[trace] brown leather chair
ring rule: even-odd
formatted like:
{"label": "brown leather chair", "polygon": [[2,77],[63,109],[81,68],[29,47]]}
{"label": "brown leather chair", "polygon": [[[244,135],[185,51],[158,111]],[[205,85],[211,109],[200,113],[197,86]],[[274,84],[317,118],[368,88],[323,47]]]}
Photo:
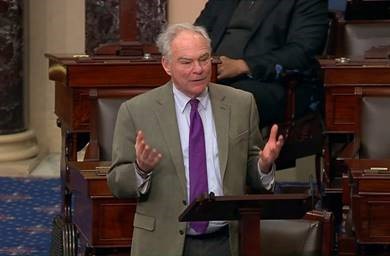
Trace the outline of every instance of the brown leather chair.
{"label": "brown leather chair", "polygon": [[364,90],[360,92],[359,103],[359,107],[356,114],[357,125],[355,127],[354,131],[351,131],[353,135],[353,139],[351,143],[347,145],[338,158],[339,161],[352,158],[367,159],[390,159],[390,138],[388,128],[390,124],[390,120],[388,117],[390,114],[390,97],[387,96],[390,92],[377,88],[375,89]]}
{"label": "brown leather chair", "polygon": [[360,142],[359,158],[380,159],[390,159],[390,132],[389,134],[390,120],[388,117],[390,114],[390,97],[376,96],[374,97],[362,97],[361,101],[362,116],[361,114]]}
{"label": "brown leather chair", "polygon": [[377,57],[385,58],[387,56],[377,56],[370,54],[369,50],[374,47],[390,46],[390,32],[389,28],[390,24],[390,20],[345,20],[342,15],[338,15],[335,19],[331,44],[335,49],[335,55],[349,58],[364,57],[368,57],[372,58]]}
{"label": "brown leather chair", "polygon": [[118,111],[121,104],[130,98],[130,96],[120,95],[114,95],[98,96],[92,94],[90,98],[91,110],[91,126],[90,141],[86,151],[85,157],[84,161],[111,161],[111,157],[114,130]]}
{"label": "brown leather chair", "polygon": [[279,220],[261,220],[261,243],[261,256],[328,256],[332,255],[333,241],[333,217],[330,212],[322,211],[310,211],[301,219]]}
{"label": "brown leather chair", "polygon": [[344,52],[345,56],[353,57],[356,56],[364,56],[366,51],[368,51],[371,47],[375,46],[377,47],[381,46],[390,45],[390,21],[386,22],[369,22],[365,23],[355,22],[349,22],[344,25],[345,34],[344,35]]}

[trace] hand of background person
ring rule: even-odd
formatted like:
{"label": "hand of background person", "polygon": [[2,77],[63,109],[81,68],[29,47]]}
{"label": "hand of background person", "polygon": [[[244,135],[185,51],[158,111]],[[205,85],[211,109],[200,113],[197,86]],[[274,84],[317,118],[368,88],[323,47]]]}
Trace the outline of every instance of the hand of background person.
{"label": "hand of background person", "polygon": [[219,59],[221,63],[217,65],[217,78],[218,80],[236,77],[240,75],[247,74],[250,72],[249,68],[245,61],[241,59],[234,59],[224,56],[220,56]]}
{"label": "hand of background person", "polygon": [[260,169],[264,172],[269,172],[273,164],[279,155],[281,149],[284,144],[284,140],[283,135],[278,135],[278,127],[275,123],[271,129],[270,135],[268,141],[262,151],[259,152],[259,163]]}
{"label": "hand of background person", "polygon": [[144,134],[142,131],[138,131],[137,133],[135,147],[137,164],[140,169],[146,173],[147,173],[151,172],[161,159],[162,158],[162,154],[158,152],[155,148],[151,148],[145,141]]}

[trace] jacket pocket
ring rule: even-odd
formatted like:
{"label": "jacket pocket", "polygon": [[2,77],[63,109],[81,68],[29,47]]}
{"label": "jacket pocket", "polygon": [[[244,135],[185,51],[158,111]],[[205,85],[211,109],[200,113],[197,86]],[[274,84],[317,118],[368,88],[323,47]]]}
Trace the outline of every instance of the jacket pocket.
{"label": "jacket pocket", "polygon": [[150,231],[154,231],[155,227],[155,217],[152,217],[144,215],[137,213],[135,213],[134,220],[134,227],[144,229]]}

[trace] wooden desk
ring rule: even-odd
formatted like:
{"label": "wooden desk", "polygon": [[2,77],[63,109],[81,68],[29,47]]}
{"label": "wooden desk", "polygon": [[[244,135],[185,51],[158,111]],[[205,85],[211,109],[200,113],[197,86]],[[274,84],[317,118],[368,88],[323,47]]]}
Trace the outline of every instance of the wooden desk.
{"label": "wooden desk", "polygon": [[[352,223],[346,218],[343,222],[342,230],[347,232],[340,234],[340,255],[355,255],[359,251],[365,251],[364,245],[373,244],[390,244],[390,219],[387,217],[390,210],[390,171],[383,173],[368,171],[372,167],[384,167],[390,169],[390,160],[353,159],[345,160],[348,167],[348,174],[344,176],[344,194],[349,195],[344,197],[344,206],[345,216],[352,216]],[[354,229],[353,235],[348,234],[348,225],[353,225]]]}
{"label": "wooden desk", "polygon": [[69,189],[72,194],[72,207],[73,211],[72,218],[72,223],[76,225],[79,238],[80,251],[87,255],[87,252],[94,252],[112,249],[117,253],[109,252],[116,255],[122,252],[129,255],[130,251],[133,229],[133,222],[136,205],[136,199],[119,199],[114,197],[108,187],[105,173],[97,170],[95,166],[108,166],[109,162],[69,162],[70,175],[69,178]]}
{"label": "wooden desk", "polygon": [[[361,99],[364,96],[390,96],[390,61],[385,59],[357,60],[358,59],[350,60],[344,63],[324,59],[320,61],[324,74],[325,98],[325,123],[328,140],[328,142],[325,146],[325,175],[326,179],[325,198],[330,197],[325,201],[330,202],[328,206],[335,214],[336,224],[342,221],[342,212],[344,215],[344,220],[349,211],[350,193],[350,186],[345,162],[341,161],[337,161],[337,151],[353,139],[354,134],[360,135],[360,125],[361,113],[360,109]],[[340,255],[355,255],[355,239],[345,239],[339,242]],[[364,202],[359,199],[354,201],[357,208],[362,207],[367,207],[367,201]],[[369,241],[366,239],[359,235],[359,241]],[[360,217],[353,222],[360,223]],[[353,167],[357,164],[353,162]],[[356,204],[362,204],[358,207]]]}

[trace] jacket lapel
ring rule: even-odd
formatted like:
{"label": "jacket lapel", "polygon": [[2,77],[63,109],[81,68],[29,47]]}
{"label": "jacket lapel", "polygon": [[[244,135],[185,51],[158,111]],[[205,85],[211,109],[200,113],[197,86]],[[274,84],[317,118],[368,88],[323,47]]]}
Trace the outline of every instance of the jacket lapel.
{"label": "jacket lapel", "polygon": [[267,17],[275,7],[279,4],[280,0],[255,0],[259,2],[260,2],[260,12],[256,23],[252,30],[252,36],[256,31],[262,24],[266,19]]}
{"label": "jacket lapel", "polygon": [[216,23],[212,32],[211,33],[210,38],[213,38],[212,42],[212,49],[215,51],[219,43],[222,38],[227,26],[229,25],[231,17],[239,1],[240,0],[227,0],[223,8],[219,14]]}
{"label": "jacket lapel", "polygon": [[227,165],[228,154],[229,136],[230,111],[230,105],[225,102],[225,96],[222,91],[218,89],[218,85],[210,84],[209,89],[210,101],[211,101],[214,119],[217,137],[217,141],[218,145],[220,166],[221,172],[221,176],[222,180],[223,180]]}
{"label": "jacket lapel", "polygon": [[[210,37],[214,39],[212,42],[212,49],[215,51],[222,38],[227,26],[230,24],[230,20],[239,1],[240,0],[230,0],[225,2],[229,2],[225,6],[223,11],[219,15],[216,26],[215,27],[219,29],[213,29],[212,33]],[[253,27],[251,35],[253,35],[256,31],[262,24],[270,12],[279,4],[280,0],[255,0],[259,2],[261,6],[260,8],[260,12],[256,23]]]}
{"label": "jacket lapel", "polygon": [[184,192],[187,197],[186,182],[184,164],[177,121],[176,116],[176,112],[173,93],[172,88],[172,83],[170,82],[166,84],[164,89],[159,97],[156,101],[156,107],[155,112],[160,128],[162,134],[168,148],[170,155],[178,176]]}

